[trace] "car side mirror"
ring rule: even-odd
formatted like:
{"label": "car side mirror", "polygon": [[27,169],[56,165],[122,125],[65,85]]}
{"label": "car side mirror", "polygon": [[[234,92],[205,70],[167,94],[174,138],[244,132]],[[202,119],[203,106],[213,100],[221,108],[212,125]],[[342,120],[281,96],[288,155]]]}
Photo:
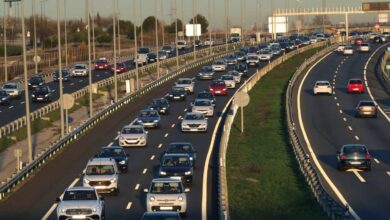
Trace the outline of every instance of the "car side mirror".
{"label": "car side mirror", "polygon": [[149,191],[146,187],[143,191],[146,193],[150,192]]}
{"label": "car side mirror", "polygon": [[186,193],[191,191],[190,190],[189,188],[185,188],[185,190],[184,190]]}
{"label": "car side mirror", "polygon": [[61,200],[58,196],[55,201],[57,203],[61,202]]}

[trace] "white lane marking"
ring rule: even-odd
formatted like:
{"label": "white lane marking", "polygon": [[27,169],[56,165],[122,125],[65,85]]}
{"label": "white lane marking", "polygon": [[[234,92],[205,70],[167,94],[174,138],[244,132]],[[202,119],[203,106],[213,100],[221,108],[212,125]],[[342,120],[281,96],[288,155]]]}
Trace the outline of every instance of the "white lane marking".
{"label": "white lane marking", "polygon": [[344,112],[341,110],[338,111],[342,114]]}
{"label": "white lane marking", "polygon": [[[370,88],[367,84],[367,68],[369,63],[373,57],[382,47],[387,46],[387,44],[384,45],[376,49],[373,53],[369,58],[365,65],[364,70],[364,80],[365,80],[368,93],[371,99],[376,103],[376,101],[371,92]],[[390,117],[385,113],[380,105],[378,105],[378,109],[387,120],[389,123],[390,121]]]}
{"label": "white lane marking", "polygon": [[182,119],[182,116],[178,116],[178,119]]}
{"label": "white lane marking", "polygon": [[150,158],[150,160],[154,160],[155,156],[156,155],[152,155]]}
{"label": "white lane marking", "polygon": [[25,102],[26,101],[23,101],[19,103],[23,105]]}
{"label": "white lane marking", "polygon": [[131,208],[132,204],[132,202],[128,202],[127,207],[126,205],[126,210],[129,210]]}
{"label": "white lane marking", "polygon": [[358,170],[354,169],[351,169],[351,173],[352,171],[359,180],[360,181],[363,183],[367,181],[359,174]]}
{"label": "white lane marking", "polygon": [[359,137],[357,136],[354,137],[356,138],[354,139],[359,140]]}
{"label": "white lane marking", "polygon": [[83,80],[79,80],[79,83],[83,82]]}
{"label": "white lane marking", "polygon": [[70,83],[70,86],[73,86],[74,84],[75,83]]}
{"label": "white lane marking", "polygon": [[390,171],[385,172],[390,176]]}
{"label": "white lane marking", "polygon": [[138,190],[140,186],[140,185],[141,184],[136,184],[135,188],[133,189]]}
{"label": "white lane marking", "polygon": [[0,114],[2,112],[0,109]]}
{"label": "white lane marking", "polygon": [[[331,54],[333,53],[331,52],[330,52],[315,63],[310,68],[306,73],[300,84],[298,91],[297,108],[298,106],[298,116],[300,127],[301,127],[303,136],[308,148],[309,152],[310,155],[319,171],[335,194],[344,206],[345,205],[349,204],[345,198],[327,174],[319,162],[315,153],[314,152],[304,126],[302,118],[301,103],[301,97],[303,84],[305,80],[315,66]],[[352,216],[357,220],[361,220],[361,219],[353,209],[350,205],[349,207],[349,211]],[[333,97],[336,99],[337,101],[337,97]]]}
{"label": "white lane marking", "polygon": [[336,93],[337,92],[333,91],[333,95],[336,95]]}
{"label": "white lane marking", "polygon": [[174,128],[175,126],[175,124],[173,124],[172,123],[171,128]]}
{"label": "white lane marking", "polygon": [[118,135],[113,139],[116,140],[118,139],[120,135]]}
{"label": "white lane marking", "polygon": [[333,89],[335,89],[335,86],[333,86]]}
{"label": "white lane marking", "polygon": [[96,77],[100,77],[100,75],[98,74],[96,74]]}
{"label": "white lane marking", "polygon": [[338,77],[336,76],[338,75],[334,75],[334,78]]}
{"label": "white lane marking", "polygon": [[158,148],[161,148],[162,147],[162,143],[161,142],[158,146]]}
{"label": "white lane marking", "polygon": [[343,119],[344,121],[348,121],[347,120],[344,116]]}
{"label": "white lane marking", "polygon": [[348,128],[351,132],[352,131],[352,127],[350,126],[348,126]]}
{"label": "white lane marking", "polygon": [[145,168],[142,173],[145,174],[147,172],[147,168]]}
{"label": "white lane marking", "polygon": [[185,107],[184,112],[187,112],[188,109],[186,108]]}
{"label": "white lane marking", "polygon": [[14,108],[14,106],[9,106],[9,110],[10,109]]}
{"label": "white lane marking", "polygon": [[167,132],[164,136],[166,139],[168,137],[168,133]]}
{"label": "white lane marking", "polygon": [[110,142],[108,145],[110,148],[112,146],[114,142]]}
{"label": "white lane marking", "polygon": [[380,161],[376,158],[374,158],[374,161],[378,164],[380,164]]}
{"label": "white lane marking", "polygon": [[338,103],[335,104],[338,106],[340,106],[340,104]]}

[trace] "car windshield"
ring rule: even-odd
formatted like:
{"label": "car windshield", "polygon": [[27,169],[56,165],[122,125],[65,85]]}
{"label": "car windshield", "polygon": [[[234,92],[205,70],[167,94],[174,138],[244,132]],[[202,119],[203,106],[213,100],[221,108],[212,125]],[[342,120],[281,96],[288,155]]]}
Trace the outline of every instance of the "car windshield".
{"label": "car windshield", "polygon": [[228,74],[234,76],[239,76],[240,75],[239,72],[235,71],[229,71]]}
{"label": "car windshield", "polygon": [[169,145],[167,152],[174,153],[185,153],[192,152],[192,146],[188,144],[173,144]]}
{"label": "car windshield", "polygon": [[[86,66],[82,65],[76,65],[75,64],[74,69],[86,69]],[[101,62],[102,64],[106,62]]]}
{"label": "car windshield", "polygon": [[222,61],[216,61],[215,60],[214,65],[224,65],[224,62]]}
{"label": "car windshield", "polygon": [[156,54],[152,53],[148,53],[147,56],[150,58],[156,58]]}
{"label": "car windshield", "polygon": [[[68,75],[68,71],[66,69],[62,69],[62,75]],[[57,70],[55,70],[55,74],[58,76],[59,75],[59,71]]]}
{"label": "car windshield", "polygon": [[350,50],[352,50],[352,47],[350,46],[346,46],[345,49]]}
{"label": "car windshield", "polygon": [[213,98],[213,97],[212,93],[207,93],[203,92],[205,93],[199,93],[197,97],[198,98],[204,98],[208,99]]}
{"label": "car windshield", "polygon": [[175,92],[185,92],[185,88],[181,87],[172,87],[172,91]]}
{"label": "car windshield", "polygon": [[228,56],[228,59],[236,59],[236,56],[235,55],[232,55]]}
{"label": "car windshield", "polygon": [[185,117],[186,120],[202,120],[204,119],[204,115],[202,114],[187,114]]}
{"label": "car windshield", "polygon": [[362,44],[360,45],[362,46],[368,46],[368,44],[364,43]]}
{"label": "car windshield", "polygon": [[251,60],[258,60],[258,57],[256,56],[250,56],[246,59]]}
{"label": "car windshield", "polygon": [[160,105],[168,105],[168,101],[165,99],[155,99],[157,100],[153,100],[153,104]]}
{"label": "car windshield", "polygon": [[359,104],[359,106],[368,106],[375,107],[375,103],[371,101],[361,101]]}
{"label": "car windshield", "polygon": [[140,134],[144,133],[144,129],[141,127],[126,127],[122,129],[121,133],[124,134]]}
{"label": "car windshield", "polygon": [[367,150],[365,146],[354,145],[350,146],[352,145],[348,146],[345,146],[343,150],[344,153],[347,154],[361,153],[363,154],[367,153]]}
{"label": "car windshield", "polygon": [[124,67],[126,65],[123,63],[117,63],[117,67]]}
{"label": "car windshield", "polygon": [[65,192],[63,197],[63,201],[71,201],[88,200],[97,200],[97,197],[95,191],[91,190],[70,190]]}
{"label": "car windshield", "polygon": [[17,87],[17,85],[15,84],[5,84],[3,87],[3,89],[16,89]]}
{"label": "car windshield", "polygon": [[31,77],[30,81],[34,83],[42,82],[42,78],[40,77]]}
{"label": "car windshield", "polygon": [[50,90],[46,87],[39,87],[34,91],[42,93],[48,93],[49,91]]}
{"label": "car windshield", "polygon": [[171,50],[172,49],[171,46],[165,46],[161,49],[166,50]]}
{"label": "car windshield", "polygon": [[138,51],[138,53],[149,53],[149,48],[140,48]]}
{"label": "car windshield", "polygon": [[247,66],[243,64],[239,64],[234,67],[237,69],[245,69],[246,67]]}
{"label": "car windshield", "polygon": [[204,72],[212,72],[212,67],[208,66],[205,66],[201,68],[201,71]]}
{"label": "car windshield", "polygon": [[190,84],[193,82],[191,80],[185,79],[180,79],[182,80],[178,80],[177,83],[178,84]]}
{"label": "car windshield", "polygon": [[125,154],[123,149],[121,148],[110,148],[106,147],[108,148],[103,148],[100,154],[98,155],[101,157],[109,157],[120,156],[124,156]]}
{"label": "car windshield", "polygon": [[191,165],[190,162],[190,160],[188,156],[164,156],[164,157],[163,161],[162,166],[169,167],[187,167]]}
{"label": "car windshield", "polygon": [[221,78],[224,80],[234,80],[233,76],[229,75],[223,75]]}
{"label": "car windshield", "polygon": [[222,81],[216,81],[212,83],[212,86],[225,86],[225,83]]}
{"label": "car windshield", "polygon": [[158,113],[155,111],[141,111],[139,116],[142,117],[154,117],[158,116]]}
{"label": "car windshield", "polygon": [[86,169],[86,174],[89,175],[111,175],[115,174],[114,167],[113,165],[88,165]]}
{"label": "car windshield", "polygon": [[317,82],[316,85],[321,86],[326,86],[330,85],[329,82]]}
{"label": "car windshield", "polygon": [[[97,59],[96,64],[107,64],[107,60],[98,60]],[[79,67],[83,68],[83,66],[81,65],[76,65]],[[76,66],[75,67],[76,69]]]}
{"label": "car windshield", "polygon": [[183,193],[182,184],[181,186],[180,182],[153,182],[151,186],[151,193],[156,194],[172,194]]}
{"label": "car windshield", "polygon": [[210,106],[211,104],[209,100],[195,100],[194,105],[197,106]]}
{"label": "car windshield", "polygon": [[362,84],[362,80],[350,80],[350,84]]}
{"label": "car windshield", "polygon": [[177,215],[177,214],[168,215],[164,213],[164,215],[154,214],[149,216],[145,215],[142,220],[180,220],[180,219]]}

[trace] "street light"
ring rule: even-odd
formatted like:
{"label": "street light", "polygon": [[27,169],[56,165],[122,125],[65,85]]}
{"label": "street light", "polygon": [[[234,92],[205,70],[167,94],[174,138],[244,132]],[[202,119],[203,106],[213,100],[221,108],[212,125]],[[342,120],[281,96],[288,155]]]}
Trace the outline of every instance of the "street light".
{"label": "street light", "polygon": [[196,59],[196,42],[195,44],[196,38],[196,29],[195,24],[196,26],[195,21],[195,0],[192,0],[193,6],[193,11],[192,9],[193,15],[192,21],[193,29],[193,55],[195,61]]}
{"label": "street light", "polygon": [[60,109],[60,116],[61,124],[60,122],[61,130],[61,138],[64,137],[64,117],[63,98],[63,91],[62,72],[61,45],[61,37],[60,18],[60,0],[58,0],[56,1],[57,11],[57,28],[58,54],[58,65],[59,81]]}
{"label": "street light", "polygon": [[89,105],[90,113],[89,115],[91,119],[93,116],[93,105],[92,86],[92,74],[91,55],[91,34],[90,17],[91,5],[91,1],[89,0],[87,0],[87,15],[88,35],[88,62],[89,80]]}
{"label": "street light", "polygon": [[179,59],[178,46],[177,48],[178,42],[178,21],[177,4],[177,0],[174,0],[175,6],[175,42],[176,58],[176,67],[178,70],[179,66]]}
{"label": "street light", "polygon": [[114,101],[116,102],[118,101],[117,86],[117,62],[116,45],[116,9],[116,0],[113,0],[113,40],[114,58],[114,91]]}
{"label": "street light", "polygon": [[[37,45],[36,28],[36,13],[35,8],[36,0],[33,0],[32,3],[33,22],[34,39],[34,55],[35,59],[39,59],[37,57]],[[34,60],[35,66],[35,73],[39,72],[38,71],[38,60]]]}
{"label": "street light", "polygon": [[[136,10],[136,1],[138,0],[133,0],[133,20],[134,38],[134,48],[135,46],[134,53],[134,58],[136,71],[136,90],[139,90],[139,71],[137,61],[136,62],[138,46],[137,41],[137,33],[136,20],[139,20],[137,19]],[[142,27],[142,24],[141,25]]]}
{"label": "street light", "polygon": [[155,3],[155,31],[156,45],[156,49],[157,65],[157,79],[161,78],[160,77],[160,67],[159,56],[158,49],[159,45],[158,40],[158,23],[157,19],[158,11],[158,0],[156,0]]}
{"label": "street light", "polygon": [[4,10],[3,27],[4,31],[3,29],[4,49],[4,64],[5,82],[9,81],[8,80],[7,59],[7,37],[6,27],[9,14],[9,8],[7,8],[7,18],[5,15],[6,7],[6,3],[5,1],[3,6]]}
{"label": "street light", "polygon": [[66,8],[67,10],[66,0],[64,0],[64,33],[65,49],[65,66],[68,66],[68,48],[67,31],[67,12]]}

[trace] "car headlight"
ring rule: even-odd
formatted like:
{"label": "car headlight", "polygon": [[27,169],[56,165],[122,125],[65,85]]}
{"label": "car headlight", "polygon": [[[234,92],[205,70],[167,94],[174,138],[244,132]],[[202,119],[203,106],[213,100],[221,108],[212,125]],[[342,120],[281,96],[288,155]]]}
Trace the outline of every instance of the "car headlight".
{"label": "car headlight", "polygon": [[111,183],[115,183],[117,180],[115,178],[113,179],[110,180]]}
{"label": "car headlight", "polygon": [[197,74],[201,76],[204,74],[202,73]]}
{"label": "car headlight", "polygon": [[137,120],[138,123],[142,123],[142,120]]}
{"label": "car headlight", "polygon": [[139,138],[142,140],[144,140],[146,138],[143,136]]}
{"label": "car headlight", "polygon": [[41,83],[40,81],[39,85],[43,85],[42,81]]}
{"label": "car headlight", "polygon": [[148,199],[151,201],[155,201],[155,197],[153,196],[152,196]]}
{"label": "car headlight", "polygon": [[183,201],[183,197],[181,196],[179,196],[178,199],[178,201]]}
{"label": "car headlight", "polygon": [[61,213],[65,213],[66,211],[66,209],[62,208],[60,210]]}
{"label": "car headlight", "polygon": [[173,95],[171,94],[169,94],[169,97],[173,97]]}
{"label": "car headlight", "polygon": [[125,140],[126,139],[122,136],[120,136],[119,139],[121,141]]}
{"label": "car headlight", "polygon": [[185,95],[183,94],[179,95],[182,97]]}
{"label": "car headlight", "polygon": [[126,160],[123,160],[119,162],[119,164],[124,165],[126,162]]}
{"label": "car headlight", "polygon": [[98,210],[98,208],[93,208],[92,210],[93,212],[97,212]]}
{"label": "car headlight", "polygon": [[48,97],[49,95],[50,94],[45,94],[45,97]]}
{"label": "car headlight", "polygon": [[35,94],[32,94],[32,97],[35,97]]}
{"label": "car headlight", "polygon": [[165,110],[168,108],[166,107],[161,108],[164,110]]}
{"label": "car headlight", "polygon": [[158,120],[154,120],[155,123],[158,123],[160,121]]}
{"label": "car headlight", "polygon": [[1,99],[4,101],[7,99],[5,97]]}
{"label": "car headlight", "polygon": [[192,157],[190,157],[191,162],[194,158]]}
{"label": "car headlight", "polygon": [[29,85],[31,85],[30,81],[28,84]]}
{"label": "car headlight", "polygon": [[166,175],[166,172],[162,171],[160,171],[160,175]]}
{"label": "car headlight", "polygon": [[191,171],[187,171],[186,173],[185,171],[185,175],[191,175],[192,172]]}

